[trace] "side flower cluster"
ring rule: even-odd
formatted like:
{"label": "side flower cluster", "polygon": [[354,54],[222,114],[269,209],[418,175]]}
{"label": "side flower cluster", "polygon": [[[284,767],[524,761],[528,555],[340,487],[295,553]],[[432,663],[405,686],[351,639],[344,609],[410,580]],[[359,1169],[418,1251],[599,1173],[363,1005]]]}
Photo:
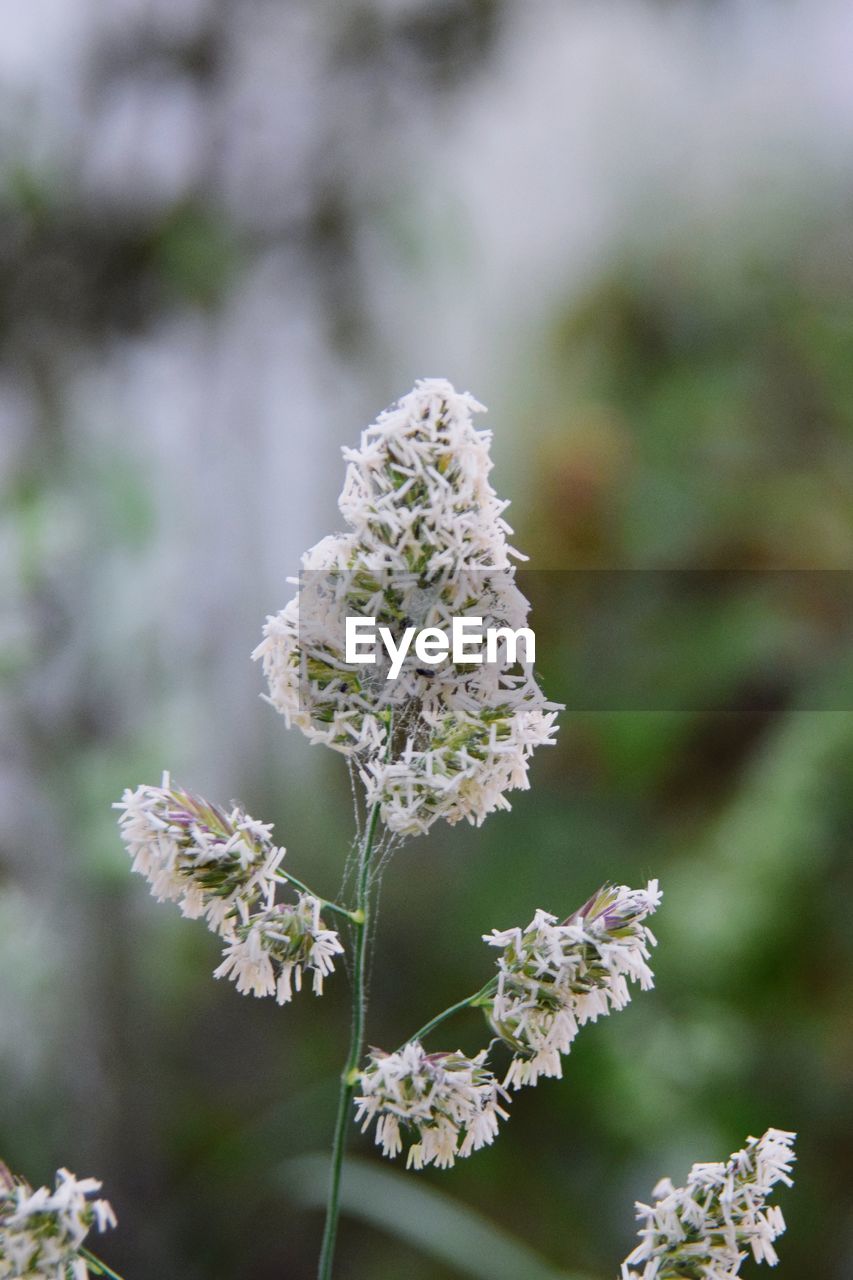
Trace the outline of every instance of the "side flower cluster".
{"label": "side flower cluster", "polygon": [[460,1052],[427,1053],[419,1042],[413,1040],[398,1052],[389,1054],[374,1049],[359,1079],[361,1094],[355,1098],[356,1116],[364,1131],[375,1121],[375,1140],[386,1156],[395,1157],[402,1149],[401,1128],[415,1138],[408,1151],[407,1166],[417,1169],[433,1164],[442,1169],[453,1165],[457,1157],[465,1157],[495,1140],[499,1121],[508,1114],[501,1104],[504,1096],[501,1086],[485,1064],[486,1050],[470,1059]]}
{"label": "side flower cluster", "polygon": [[493,1029],[513,1049],[513,1058],[503,1084],[516,1089],[535,1084],[541,1076],[561,1078],[563,1055],[568,1053],[580,1027],[630,1003],[629,981],[637,983],[643,991],[653,988],[654,978],[648,961],[655,938],[643,921],[658,908],[662,896],[654,879],[643,891],[605,884],[586,904],[561,924],[549,912],[537,911],[529,925],[484,935],[487,944],[501,949],[497,990],[488,1012]]}
{"label": "side flower cluster", "polygon": [[500,1119],[508,1118],[509,1089],[535,1084],[540,1076],[562,1076],[561,1054],[567,1053],[581,1026],[630,1002],[629,980],[638,982],[644,991],[653,987],[653,975],[648,963],[653,936],[643,920],[657,908],[662,896],[655,880],[642,890],[606,885],[563,924],[539,910],[530,925],[485,936],[487,943],[501,948],[498,977],[461,1006],[483,1006],[496,1033],[512,1050],[512,1060],[501,1084],[486,1062],[490,1046],[471,1059],[459,1053],[426,1053],[417,1038],[393,1055],[374,1050],[359,1077],[361,1093],[356,1099],[357,1118],[365,1129],[375,1121],[375,1142],[391,1159],[401,1152],[406,1131],[415,1137],[408,1154],[408,1166],[419,1168],[432,1162],[443,1168],[494,1140]]}
{"label": "side flower cluster", "polygon": [[730,1280],[738,1275],[743,1261],[750,1253],[756,1261],[776,1265],[778,1258],[773,1244],[786,1228],[781,1210],[766,1199],[777,1184],[792,1185],[791,1172],[795,1134],[769,1128],[759,1140],[751,1136],[744,1147],[725,1162],[694,1164],[683,1187],[675,1187],[667,1177],[653,1189],[653,1205],[637,1204],[640,1243],[622,1265],[622,1280],[669,1280],[676,1277],[699,1277],[703,1280]]}
{"label": "side flower cluster", "polygon": [[343,947],[336,931],[326,929],[321,919],[319,901],[309,894],[300,894],[296,905],[277,904],[248,918],[247,922],[237,927],[236,935],[226,946],[223,962],[214,972],[215,978],[228,977],[234,980],[240,993],[262,997],[274,994],[279,1005],[290,1002],[294,990],[301,991],[303,970],[313,973],[312,985],[315,996],[323,993],[323,979],[334,971],[334,956],[343,952]]}
{"label": "side flower cluster", "polygon": [[238,919],[259,900],[268,900],[275,891],[275,877],[286,850],[273,844],[270,825],[259,822],[235,806],[229,814],[172,782],[168,772],[164,772],[161,787],[141,786],[134,791],[126,790],[116,808],[120,810],[119,827],[132,860],[132,870],[149,879],[152,894],[160,901],[176,901],[187,918],[205,918],[211,930],[229,938]]}
{"label": "side flower cluster", "polygon": [[314,742],[323,743],[354,758],[370,803],[379,802],[385,826],[401,834],[425,833],[436,820],[481,822],[490,811],[508,807],[505,792],[527,786],[528,763],[535,747],[553,742],[557,706],[546,701],[529,668],[517,662],[446,664],[425,672],[415,659],[407,659],[395,680],[387,680],[387,663],[348,665],[345,660],[345,617],[368,616],[397,636],[407,627],[449,630],[453,616],[477,616],[486,627],[525,627],[529,605],[515,584],[504,507],[489,483],[491,433],[475,429],[472,416],[483,407],[442,379],[424,380],[363,433],[360,449],[345,449],[346,477],[339,504],[349,532],[326,537],[304,556],[300,591],[278,615],[269,618],[254,657],[262,659],[272,705]]}
{"label": "side flower cluster", "polygon": [[132,860],[132,869],[149,879],[152,894],[160,901],[176,901],[188,918],[202,918],[225,942],[224,957],[214,976],[233,978],[240,993],[275,997],[280,1005],[290,1000],[294,989],[301,990],[303,971],[312,972],[314,994],[322,994],[323,979],[334,970],[334,956],[344,951],[337,932],[326,928],[320,915],[321,901],[307,892],[300,893],[295,903],[274,901],[278,885],[285,879],[279,868],[286,851],[273,843],[271,826],[257,821],[236,806],[228,813],[178,786],[164,773],[161,787],[144,786],[126,791],[118,805],[120,831]]}
{"label": "side flower cluster", "polygon": [[13,1177],[4,1164],[0,1163],[0,1276],[3,1280],[24,1277],[34,1280],[87,1280],[90,1273],[87,1262],[79,1253],[92,1227],[101,1232],[116,1225],[115,1214],[107,1200],[93,1198],[102,1185],[94,1178],[78,1179],[65,1168],[57,1171],[54,1191],[44,1186],[34,1190],[23,1180]]}

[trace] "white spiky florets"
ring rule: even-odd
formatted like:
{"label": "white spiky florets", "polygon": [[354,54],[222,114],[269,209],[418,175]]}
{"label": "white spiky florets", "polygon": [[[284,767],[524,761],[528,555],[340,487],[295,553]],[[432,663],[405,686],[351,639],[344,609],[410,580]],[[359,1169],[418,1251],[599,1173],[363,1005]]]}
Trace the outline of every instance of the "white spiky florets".
{"label": "white spiky florets", "polygon": [[43,1186],[34,1191],[24,1180],[14,1178],[5,1166],[0,1163],[0,1277],[5,1280],[21,1277],[30,1280],[87,1280],[90,1273],[86,1260],[80,1256],[80,1249],[93,1226],[100,1232],[116,1225],[115,1214],[107,1200],[93,1198],[102,1185],[94,1178],[78,1179],[66,1169],[57,1170],[55,1190]]}
{"label": "white spiky florets", "polygon": [[375,1120],[375,1140],[385,1156],[394,1157],[403,1149],[403,1132],[416,1138],[408,1150],[407,1167],[420,1168],[433,1164],[443,1169],[495,1140],[499,1121],[509,1115],[502,1105],[506,1097],[492,1072],[485,1066],[486,1050],[471,1059],[460,1052],[427,1053],[419,1042],[413,1041],[391,1055],[373,1049],[367,1066],[359,1075],[360,1094],[355,1100],[357,1120],[365,1131]]}
{"label": "white spiky florets", "polygon": [[166,772],[161,786],[127,790],[116,808],[120,810],[119,826],[136,870],[150,881],[152,894],[159,900],[178,901],[185,917],[202,918],[226,943],[215,977],[231,977],[240,993],[275,997],[279,1004],[289,1003],[294,990],[300,991],[304,971],[312,973],[314,994],[322,994],[324,978],[333,973],[335,956],[344,950],[338,934],[326,927],[320,915],[321,901],[308,892],[299,892],[296,902],[275,902],[277,886],[288,878],[278,871],[285,851],[273,843],[271,825],[258,822],[236,806],[229,813],[172,783]]}
{"label": "white spiky florets", "polygon": [[309,894],[301,894],[296,904],[280,904],[252,916],[237,928],[236,935],[226,946],[223,961],[213,974],[216,978],[227,977],[235,981],[239,993],[262,997],[274,995],[279,1005],[290,1002],[294,990],[301,991],[303,971],[311,972],[314,995],[322,995],[324,978],[334,971],[334,956],[344,951],[337,931],[326,929],[320,915],[320,901]]}
{"label": "white spiky florets", "polygon": [[557,706],[545,700],[529,668],[517,663],[447,664],[428,672],[409,659],[396,679],[388,681],[384,664],[353,666],[345,663],[345,617],[361,615],[398,632],[404,625],[448,631],[453,617],[480,616],[485,627],[525,627],[530,606],[515,584],[504,507],[489,483],[491,433],[475,429],[472,415],[483,407],[442,379],[425,380],[363,433],[359,450],[344,450],[348,470],[339,505],[349,532],[325,538],[304,556],[299,594],[276,616],[269,618],[254,657],[262,659],[273,706],[314,741],[354,757],[370,803],[380,803],[384,824],[401,835],[425,832],[438,818],[478,823],[493,810],[509,807],[505,792],[527,786],[528,763],[535,747],[553,742]]}
{"label": "white spiky florets", "polygon": [[656,881],[650,881],[645,890],[632,890],[624,886],[604,886],[582,908],[562,923],[549,913],[538,910],[529,925],[483,935],[488,944],[501,949],[497,991],[488,1013],[494,1029],[515,1051],[504,1084],[516,1089],[535,1084],[541,1076],[561,1078],[563,1055],[568,1053],[580,1027],[630,1003],[629,982],[637,982],[644,991],[653,987],[653,974],[648,962],[654,935],[642,921],[657,908],[662,897]]}
{"label": "white spiky florets", "polygon": [[120,802],[113,806],[120,811],[119,828],[132,860],[132,869],[150,881],[152,895],[160,901],[176,901],[187,918],[204,917],[212,930],[227,938],[233,935],[235,925],[247,908],[259,901],[269,901],[274,891],[276,873],[286,850],[273,844],[271,826],[255,820],[238,807],[225,811],[171,782],[169,773],[164,772],[161,787],[141,786],[134,791],[126,790]]}
{"label": "white spiky florets", "polygon": [[769,1128],[759,1140],[750,1136],[744,1148],[724,1162],[694,1164],[683,1187],[676,1187],[666,1178],[653,1189],[653,1205],[637,1204],[640,1243],[622,1265],[622,1280],[666,1280],[670,1277],[690,1276],[708,1280],[734,1280],[749,1252],[756,1261],[775,1266],[778,1260],[773,1242],[785,1231],[785,1222],[779,1206],[767,1205],[767,1197],[777,1183],[792,1186],[791,1168],[795,1158],[792,1150],[796,1134]]}
{"label": "white spiky florets", "polygon": [[364,568],[374,572],[389,570],[419,574],[479,569],[509,569],[509,556],[515,554],[506,539],[512,531],[501,515],[510,503],[498,498],[489,481],[491,432],[475,428],[472,415],[486,411],[469,393],[458,393],[446,379],[425,379],[362,433],[359,449],[343,448],[348,471],[338,505],[361,549]]}

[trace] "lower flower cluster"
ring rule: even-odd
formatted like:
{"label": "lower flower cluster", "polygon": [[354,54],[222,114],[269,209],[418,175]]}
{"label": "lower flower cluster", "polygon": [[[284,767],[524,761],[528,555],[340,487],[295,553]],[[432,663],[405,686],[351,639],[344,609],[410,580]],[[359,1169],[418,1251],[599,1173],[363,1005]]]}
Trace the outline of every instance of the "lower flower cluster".
{"label": "lower flower cluster", "polygon": [[649,960],[654,938],[644,921],[662,901],[656,880],[640,891],[607,884],[561,925],[554,916],[539,910],[529,925],[487,935],[484,941],[501,949],[497,978],[465,1004],[483,1007],[498,1038],[512,1050],[511,1062],[501,1083],[486,1064],[489,1047],[470,1059],[459,1053],[427,1054],[416,1037],[393,1055],[373,1049],[368,1065],[359,1075],[361,1093],[356,1099],[357,1118],[365,1129],[375,1121],[375,1140],[386,1156],[394,1158],[402,1149],[403,1130],[415,1138],[408,1154],[408,1165],[417,1168],[432,1162],[443,1168],[494,1140],[500,1119],[507,1119],[508,1089],[535,1084],[541,1076],[562,1076],[561,1055],[568,1053],[580,1026],[629,1003],[631,981],[647,991],[654,985]]}
{"label": "lower flower cluster", "polygon": [[494,1142],[500,1121],[509,1115],[501,1104],[506,1095],[494,1075],[485,1065],[486,1050],[470,1059],[460,1052],[427,1053],[416,1040],[393,1054],[372,1050],[368,1064],[360,1076],[361,1095],[355,1098],[357,1119],[365,1130],[376,1121],[375,1139],[385,1155],[393,1158],[402,1150],[401,1125],[416,1138],[408,1149],[407,1166],[418,1169],[431,1164],[447,1169],[457,1159]]}
{"label": "lower flower cluster", "polygon": [[55,1190],[44,1186],[34,1190],[24,1180],[13,1177],[4,1164],[0,1163],[0,1280],[16,1280],[20,1277],[29,1280],[87,1280],[90,1274],[88,1261],[79,1253],[90,1230],[95,1227],[101,1232],[116,1224],[115,1214],[107,1201],[93,1197],[102,1184],[94,1178],[78,1179],[65,1168],[57,1171]]}
{"label": "lower flower cluster", "polygon": [[750,1136],[744,1148],[724,1162],[694,1164],[683,1187],[674,1187],[669,1179],[662,1180],[654,1189],[653,1205],[637,1204],[640,1243],[622,1265],[622,1280],[734,1280],[747,1256],[774,1266],[778,1260],[773,1242],[785,1231],[785,1222],[779,1206],[767,1204],[767,1197],[777,1183],[792,1186],[793,1145],[796,1134],[769,1128],[759,1140]]}

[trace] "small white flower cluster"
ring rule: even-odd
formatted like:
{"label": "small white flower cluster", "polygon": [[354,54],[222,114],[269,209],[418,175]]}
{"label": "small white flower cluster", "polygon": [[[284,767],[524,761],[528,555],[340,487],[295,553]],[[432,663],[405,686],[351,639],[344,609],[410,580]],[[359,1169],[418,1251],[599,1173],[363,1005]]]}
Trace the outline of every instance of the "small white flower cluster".
{"label": "small white flower cluster", "polygon": [[259,822],[235,806],[229,814],[171,782],[169,772],[164,772],[161,787],[141,786],[135,791],[126,790],[116,808],[120,810],[119,827],[133,862],[131,868],[149,880],[152,894],[160,901],[176,901],[187,918],[204,917],[212,930],[228,938],[240,914],[260,899],[266,901],[274,891],[275,877],[285,851],[273,844],[270,825]]}
{"label": "small white flower cluster", "polygon": [[[408,657],[398,677],[390,682],[382,661],[352,667],[345,663],[345,617],[366,616],[397,633],[407,626],[449,630],[453,617],[479,616],[486,627],[525,627],[529,607],[515,583],[503,503],[489,484],[491,433],[475,429],[471,415],[482,408],[470,395],[457,393],[447,381],[425,380],[363,433],[360,449],[344,451],[348,466],[339,505],[350,532],[325,538],[304,556],[300,592],[277,616],[268,618],[255,658],[262,658],[272,704],[313,742],[321,742],[355,758],[370,804],[378,802],[387,828],[405,834],[425,832],[436,819],[480,821],[495,809],[509,807],[504,792],[527,786],[528,762],[536,746],[552,743],[557,707],[546,701],[528,668],[516,663],[446,664],[426,671]],[[392,742],[387,741],[393,711]]]}
{"label": "small white flower cluster", "polygon": [[335,955],[344,952],[337,931],[326,929],[320,917],[320,902],[310,894],[300,894],[296,904],[277,904],[250,917],[247,922],[237,927],[236,936],[226,945],[223,963],[213,972],[216,978],[229,977],[235,980],[238,992],[262,997],[275,994],[278,1005],[291,1001],[293,990],[301,991],[303,969],[313,972],[313,992],[322,995],[324,978],[333,972]]}
{"label": "small white flower cluster", "polygon": [[115,1215],[107,1200],[91,1198],[101,1187],[100,1181],[90,1178],[79,1180],[66,1169],[57,1170],[55,1191],[43,1186],[35,1191],[25,1182],[12,1176],[4,1164],[0,1163],[0,1280],[25,1277],[29,1280],[87,1280],[89,1269],[79,1251],[93,1225],[101,1232],[116,1225]]}
{"label": "small white flower cluster", "polygon": [[698,1280],[731,1280],[739,1274],[741,1264],[750,1251],[756,1261],[776,1265],[778,1258],[772,1243],[786,1230],[781,1210],[765,1201],[777,1182],[792,1186],[791,1168],[795,1158],[792,1149],[796,1134],[771,1128],[759,1139],[749,1137],[745,1147],[725,1162],[694,1164],[683,1187],[675,1188],[669,1179],[664,1179],[653,1189],[654,1205],[637,1204],[641,1242],[622,1265],[622,1280],[667,1280],[671,1277],[694,1277]]}
{"label": "small white flower cluster", "polygon": [[367,1067],[358,1075],[362,1094],[356,1098],[357,1117],[365,1129],[375,1120],[375,1140],[387,1157],[395,1157],[402,1149],[401,1127],[414,1129],[418,1139],[409,1149],[407,1165],[418,1168],[433,1162],[441,1168],[495,1140],[499,1119],[508,1119],[509,1089],[535,1084],[540,1076],[562,1076],[561,1054],[567,1053],[581,1026],[614,1009],[622,1009],[630,1000],[628,980],[638,981],[644,990],[653,987],[653,975],[648,965],[649,947],[655,940],[643,921],[662,901],[656,880],[640,891],[606,884],[561,926],[553,916],[539,910],[529,926],[486,935],[485,942],[501,948],[498,979],[464,1004],[484,1007],[496,1032],[514,1050],[510,1066],[501,1084],[487,1065],[488,1047],[471,1059],[459,1053],[427,1054],[416,1038],[392,1055],[373,1049]]}
{"label": "small white flower cluster", "polygon": [[158,901],[177,901],[185,917],[206,919],[210,929],[225,940],[224,958],[214,975],[233,978],[239,992],[260,996],[275,995],[280,1005],[290,1000],[293,988],[300,990],[304,969],[312,971],[314,994],[322,994],[323,979],[333,971],[333,956],[344,951],[337,933],[326,928],[320,916],[320,900],[301,892],[295,904],[274,902],[284,850],[273,843],[271,826],[257,821],[236,806],[228,813],[172,783],[168,773],[164,773],[161,787],[141,786],[135,791],[127,790],[118,805],[120,830],[133,862],[131,868],[147,878]]}
{"label": "small white flower cluster", "polygon": [[499,1121],[508,1115],[501,1103],[504,1096],[500,1084],[485,1065],[486,1050],[471,1059],[460,1052],[426,1053],[420,1042],[414,1041],[391,1055],[372,1049],[367,1067],[359,1075],[361,1094],[355,1098],[357,1118],[365,1131],[375,1120],[375,1140],[387,1157],[395,1157],[402,1149],[401,1128],[415,1136],[407,1157],[407,1167],[419,1169],[431,1164],[444,1169],[495,1140]]}
{"label": "small white flower cluster", "polygon": [[644,891],[606,884],[578,911],[560,925],[552,914],[539,910],[526,928],[517,927],[483,936],[488,945],[501,948],[497,991],[489,1012],[494,1030],[515,1052],[503,1084],[516,1089],[536,1083],[540,1076],[562,1078],[561,1055],[568,1053],[580,1027],[630,1003],[629,979],[647,991],[655,981],[647,960],[655,938],[643,920],[657,909],[662,897],[656,881],[650,881]]}

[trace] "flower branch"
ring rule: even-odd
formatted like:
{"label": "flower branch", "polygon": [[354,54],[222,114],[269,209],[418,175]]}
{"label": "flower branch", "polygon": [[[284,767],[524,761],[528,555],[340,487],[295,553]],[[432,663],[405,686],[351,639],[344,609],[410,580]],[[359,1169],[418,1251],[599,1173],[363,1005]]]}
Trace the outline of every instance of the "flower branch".
{"label": "flower branch", "polygon": [[434,1017],[418,1030],[406,1043],[423,1041],[430,1032],[457,1013],[469,1008],[489,1007],[498,985],[498,978],[492,978],[478,991],[450,1006]]}

